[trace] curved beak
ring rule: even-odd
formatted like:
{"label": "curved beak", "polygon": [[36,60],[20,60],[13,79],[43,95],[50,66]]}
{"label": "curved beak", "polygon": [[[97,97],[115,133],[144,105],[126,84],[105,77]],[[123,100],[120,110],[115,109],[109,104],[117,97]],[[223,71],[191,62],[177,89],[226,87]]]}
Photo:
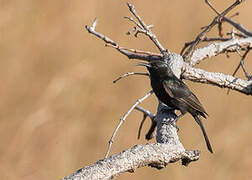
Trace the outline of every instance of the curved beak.
{"label": "curved beak", "polygon": [[148,63],[141,62],[139,63],[134,64],[134,66],[141,66],[150,67],[152,66]]}

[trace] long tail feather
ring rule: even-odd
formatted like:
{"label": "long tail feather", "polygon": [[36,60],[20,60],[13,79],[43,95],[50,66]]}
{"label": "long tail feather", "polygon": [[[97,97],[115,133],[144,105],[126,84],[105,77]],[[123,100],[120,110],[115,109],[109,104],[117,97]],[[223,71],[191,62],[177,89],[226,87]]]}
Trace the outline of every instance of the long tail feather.
{"label": "long tail feather", "polygon": [[196,115],[195,114],[194,118],[200,127],[204,136],[207,147],[210,152],[213,153],[213,151],[209,140],[203,125],[200,118]]}

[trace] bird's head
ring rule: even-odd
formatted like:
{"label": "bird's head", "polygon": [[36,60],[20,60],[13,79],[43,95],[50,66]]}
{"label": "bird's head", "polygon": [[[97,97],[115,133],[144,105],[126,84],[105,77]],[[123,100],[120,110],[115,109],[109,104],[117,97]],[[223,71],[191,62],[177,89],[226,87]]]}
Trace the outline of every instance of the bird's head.
{"label": "bird's head", "polygon": [[157,60],[153,60],[148,63],[140,62],[142,63],[137,63],[136,66],[143,66],[147,67],[147,68],[150,73],[150,75],[155,76],[165,76],[169,75],[168,76],[173,74],[168,64],[164,61]]}

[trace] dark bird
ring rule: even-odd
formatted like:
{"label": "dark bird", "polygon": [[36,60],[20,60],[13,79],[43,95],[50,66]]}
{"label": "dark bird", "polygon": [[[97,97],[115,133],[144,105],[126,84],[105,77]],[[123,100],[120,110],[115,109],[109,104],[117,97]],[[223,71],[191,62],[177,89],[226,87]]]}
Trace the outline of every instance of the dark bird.
{"label": "dark bird", "polygon": [[170,107],[180,111],[181,113],[176,120],[180,118],[188,112],[192,115],[200,127],[203,133],[208,150],[213,153],[211,145],[205,130],[201,121],[200,116],[206,118],[206,115],[208,115],[196,96],[194,95],[183,81],[175,76],[169,66],[165,61],[156,60],[148,63],[139,63],[135,65],[140,66],[146,66],[150,74],[151,85],[154,92],[158,99],[165,104]]}

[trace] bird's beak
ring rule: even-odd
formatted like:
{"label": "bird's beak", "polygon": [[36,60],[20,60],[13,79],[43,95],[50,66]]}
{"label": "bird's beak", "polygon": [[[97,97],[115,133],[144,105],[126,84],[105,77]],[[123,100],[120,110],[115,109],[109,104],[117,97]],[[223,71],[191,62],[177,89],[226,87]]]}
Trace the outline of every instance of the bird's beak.
{"label": "bird's beak", "polygon": [[148,63],[141,62],[139,63],[134,64],[134,66],[140,66],[151,67],[149,63]]}

